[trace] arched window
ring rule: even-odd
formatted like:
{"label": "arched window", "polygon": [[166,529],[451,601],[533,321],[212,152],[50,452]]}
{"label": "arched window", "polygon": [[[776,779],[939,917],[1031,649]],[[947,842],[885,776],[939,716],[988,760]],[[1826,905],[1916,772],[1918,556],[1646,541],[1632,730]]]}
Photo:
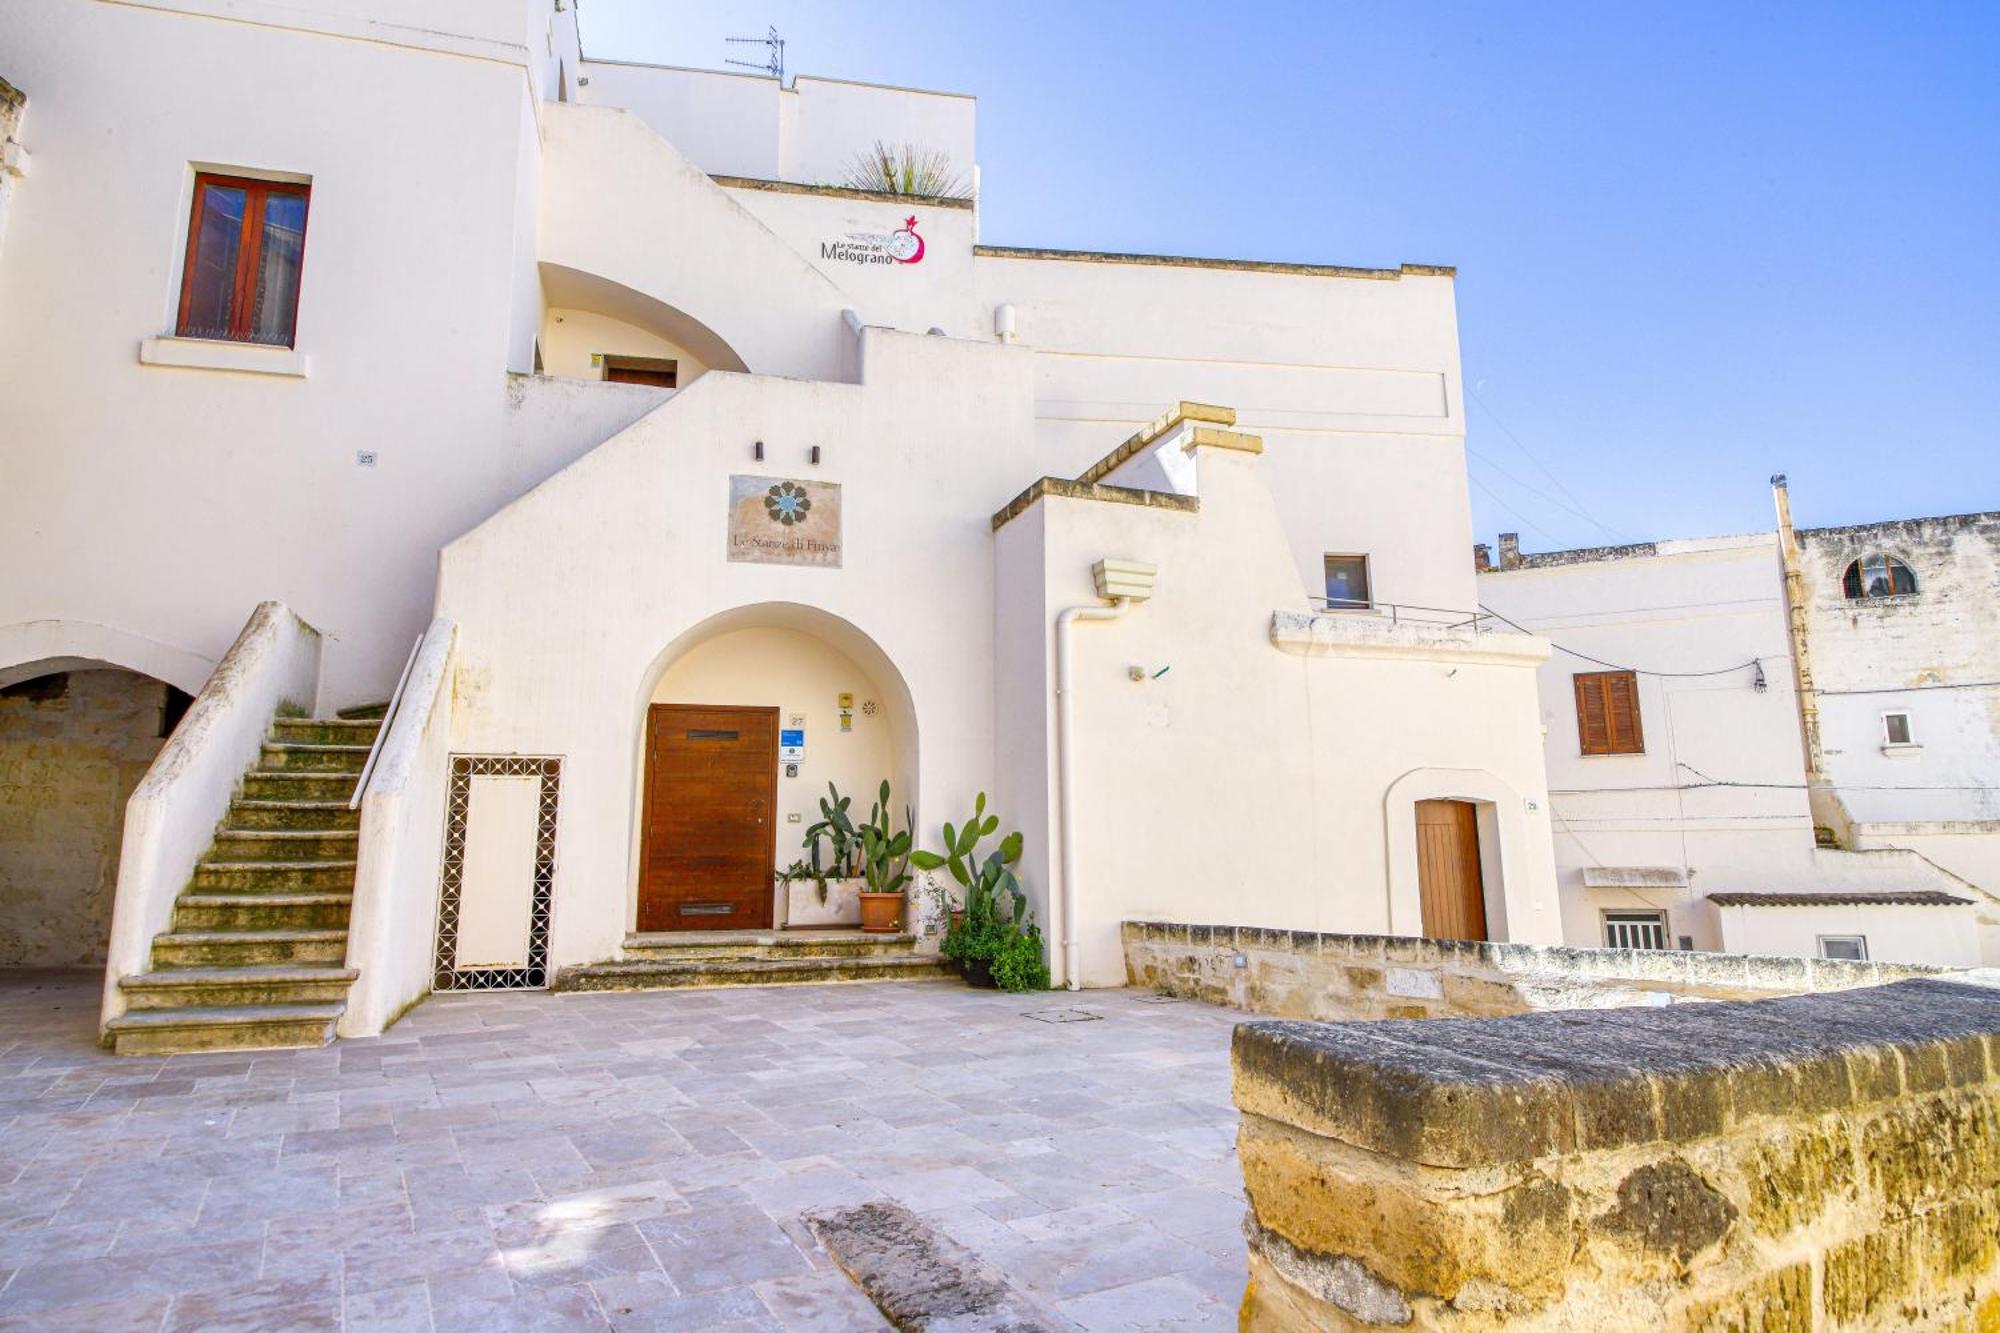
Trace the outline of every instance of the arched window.
{"label": "arched window", "polygon": [[1849,600],[1912,594],[1917,591],[1916,579],[1909,567],[1892,556],[1877,552],[1865,555],[1849,564],[1843,579],[1843,592]]}

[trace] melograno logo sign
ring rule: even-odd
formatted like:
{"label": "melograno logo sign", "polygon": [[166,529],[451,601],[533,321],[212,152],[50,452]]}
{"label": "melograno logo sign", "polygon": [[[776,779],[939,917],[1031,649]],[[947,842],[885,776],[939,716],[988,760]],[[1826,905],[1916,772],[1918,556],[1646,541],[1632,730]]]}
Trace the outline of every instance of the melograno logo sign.
{"label": "melograno logo sign", "polygon": [[902,227],[891,233],[848,233],[844,239],[822,242],[820,248],[821,259],[869,265],[878,264],[916,264],[922,262],[926,247],[924,238],[917,233],[918,218],[913,215],[906,218]]}

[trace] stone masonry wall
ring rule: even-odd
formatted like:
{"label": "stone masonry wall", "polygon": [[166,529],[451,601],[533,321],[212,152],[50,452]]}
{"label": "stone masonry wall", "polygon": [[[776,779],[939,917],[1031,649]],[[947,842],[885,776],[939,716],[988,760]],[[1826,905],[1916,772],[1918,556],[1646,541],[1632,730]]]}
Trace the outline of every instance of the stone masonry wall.
{"label": "stone masonry wall", "polygon": [[1824,995],[1492,1019],[1324,1024],[1260,1020],[1239,1025],[1232,1048],[1251,1270],[1241,1315],[1244,1330],[1401,1328],[1465,1330],[1648,1329],[1789,1333],[1823,1329],[2000,1330],[2000,990],[1932,978]]}
{"label": "stone masonry wall", "polygon": [[165,687],[154,679],[121,670],[69,671],[65,690],[56,698],[0,697],[0,967],[92,965],[105,961],[126,802],[164,742],[159,736]]}
{"label": "stone masonry wall", "polygon": [[1327,1020],[1509,1015],[1539,1011],[1664,1005],[1678,999],[1730,999],[1839,990],[1943,972],[1933,967],[1675,951],[1590,949],[1127,921],[1123,933],[1129,984],[1270,1016]]}

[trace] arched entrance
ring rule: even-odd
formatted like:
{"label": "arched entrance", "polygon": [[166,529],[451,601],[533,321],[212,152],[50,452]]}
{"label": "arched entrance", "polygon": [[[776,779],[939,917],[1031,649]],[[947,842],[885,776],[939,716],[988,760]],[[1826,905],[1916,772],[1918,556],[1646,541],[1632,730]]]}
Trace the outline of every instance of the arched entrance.
{"label": "arched entrance", "polygon": [[[885,779],[890,785],[893,826],[900,830],[916,809],[917,726],[911,698],[901,675],[872,639],[847,621],[815,608],[791,603],[765,603],[721,613],[678,637],[650,671],[639,740],[632,921],[638,932],[857,925],[855,886],[834,875],[780,883],[777,874],[810,857],[804,841],[831,786],[850,800],[849,813],[856,822],[866,818]],[[822,868],[834,870],[822,846]]]}
{"label": "arched entrance", "polygon": [[103,965],[107,956],[126,803],[192,700],[191,694],[156,677],[101,660],[64,655],[0,668],[0,968]]}

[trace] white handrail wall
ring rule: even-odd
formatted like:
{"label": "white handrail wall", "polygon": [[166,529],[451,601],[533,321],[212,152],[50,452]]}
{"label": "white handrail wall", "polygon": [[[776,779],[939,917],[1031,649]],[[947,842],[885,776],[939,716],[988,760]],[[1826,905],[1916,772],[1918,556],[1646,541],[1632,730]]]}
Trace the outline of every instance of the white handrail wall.
{"label": "white handrail wall", "polygon": [[342,1037],[375,1035],[429,989],[449,757],[451,674],[456,634],[455,622],[440,616],[429,625],[410,665],[400,699],[384,727],[375,765],[362,799],[358,862],[349,929],[348,964],[359,972],[337,1030]]}
{"label": "white handrail wall", "polygon": [[267,600],[257,607],[126,804],[101,1017],[105,1024],[126,1011],[120,980],[149,970],[152,940],[170,925],[174,904],[209,845],[245,773],[255,763],[273,718],[281,714],[310,715],[319,682],[322,642],[319,633],[280,602]]}

